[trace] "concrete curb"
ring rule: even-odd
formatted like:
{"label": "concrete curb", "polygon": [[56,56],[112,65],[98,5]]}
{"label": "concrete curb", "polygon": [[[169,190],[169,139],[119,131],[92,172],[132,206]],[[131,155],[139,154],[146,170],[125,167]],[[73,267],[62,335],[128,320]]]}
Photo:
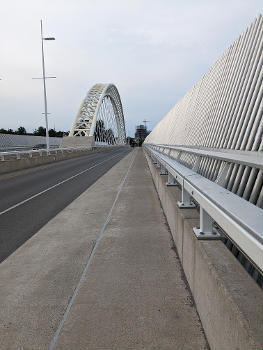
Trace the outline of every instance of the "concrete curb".
{"label": "concrete curb", "polygon": [[180,209],[176,204],[181,197],[180,188],[166,186],[167,176],[160,176],[160,170],[156,169],[147,153],[146,156],[156,189],[173,236],[184,271],[194,298],[207,338],[212,349],[220,350],[239,349],[259,349],[263,344],[263,317],[261,311],[263,307],[263,292],[232,254],[221,241],[198,241],[192,230],[193,226],[199,226],[199,215],[197,209]]}

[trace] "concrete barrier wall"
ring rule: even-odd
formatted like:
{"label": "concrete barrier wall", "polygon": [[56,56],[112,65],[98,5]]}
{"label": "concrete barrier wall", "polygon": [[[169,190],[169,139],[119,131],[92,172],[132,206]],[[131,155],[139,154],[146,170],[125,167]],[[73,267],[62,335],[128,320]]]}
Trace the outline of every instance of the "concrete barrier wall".
{"label": "concrete barrier wall", "polygon": [[1,174],[17,170],[21,170],[26,168],[30,168],[35,166],[62,160],[70,158],[76,157],[87,154],[94,151],[89,150],[85,151],[76,150],[72,151],[64,151],[63,154],[59,152],[56,154],[45,155],[39,156],[41,155],[34,156],[31,158],[28,156],[25,158],[8,160],[0,162],[0,174]]}
{"label": "concrete barrier wall", "polygon": [[179,209],[176,203],[181,199],[181,190],[174,186],[166,186],[167,176],[160,174],[160,170],[155,167],[150,157],[146,154],[147,159],[154,183],[157,191],[181,261],[187,281],[191,290],[211,349],[221,350],[240,349],[260,349],[263,344],[263,292],[233,255],[221,241],[199,241],[194,234],[192,228],[199,225],[199,212],[195,209]]}
{"label": "concrete barrier wall", "polygon": [[[57,151],[57,155],[52,150],[50,155],[34,155],[31,159],[28,154],[25,158],[17,159],[12,159],[4,161],[0,161],[0,174],[32,167],[53,162],[58,161],[89,154],[90,153],[98,152],[102,152],[107,150],[111,147],[103,148],[81,150],[65,150],[61,151]],[[118,146],[113,147],[118,149]]]}

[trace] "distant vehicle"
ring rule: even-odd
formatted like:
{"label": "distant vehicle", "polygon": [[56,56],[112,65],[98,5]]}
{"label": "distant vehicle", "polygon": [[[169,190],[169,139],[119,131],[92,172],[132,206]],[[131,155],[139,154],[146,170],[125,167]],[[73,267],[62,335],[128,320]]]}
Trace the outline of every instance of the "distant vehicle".
{"label": "distant vehicle", "polygon": [[45,144],[38,144],[34,146],[33,145],[32,150],[46,149],[47,147],[47,145]]}

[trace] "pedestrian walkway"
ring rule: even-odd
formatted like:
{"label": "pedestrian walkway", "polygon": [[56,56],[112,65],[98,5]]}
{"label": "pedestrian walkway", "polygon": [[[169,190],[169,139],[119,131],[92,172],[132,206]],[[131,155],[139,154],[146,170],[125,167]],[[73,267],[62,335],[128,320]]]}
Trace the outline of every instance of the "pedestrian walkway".
{"label": "pedestrian walkway", "polygon": [[70,350],[151,350],[205,350],[208,346],[195,307],[185,281],[179,260],[173,248],[173,243],[160,204],[144,154],[142,149],[136,149],[125,157],[49,222],[5,260],[0,265],[0,350],[47,350],[51,349]]}
{"label": "pedestrian walkway", "polygon": [[102,350],[125,349],[156,349],[161,350],[204,349],[208,348],[201,324],[185,281],[179,260],[173,248],[173,244],[147,164],[143,151],[139,149],[134,151],[130,166],[123,180],[111,209],[76,290],[74,295],[51,343],[51,348],[63,350],[82,349],[98,349]]}

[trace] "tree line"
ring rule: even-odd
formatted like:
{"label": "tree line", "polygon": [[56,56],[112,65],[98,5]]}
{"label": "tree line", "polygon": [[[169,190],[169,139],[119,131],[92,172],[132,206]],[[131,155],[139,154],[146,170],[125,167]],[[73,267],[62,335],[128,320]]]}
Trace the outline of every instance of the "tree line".
{"label": "tree line", "polygon": [[[17,130],[0,128],[0,133],[5,134],[27,135],[36,136],[45,136],[46,134],[46,128],[45,128],[42,126],[40,126],[31,133],[27,132],[25,128],[23,126],[19,126]],[[61,137],[66,136],[70,133],[69,132],[59,131],[54,130],[56,129],[49,129],[49,136],[52,137]]]}

